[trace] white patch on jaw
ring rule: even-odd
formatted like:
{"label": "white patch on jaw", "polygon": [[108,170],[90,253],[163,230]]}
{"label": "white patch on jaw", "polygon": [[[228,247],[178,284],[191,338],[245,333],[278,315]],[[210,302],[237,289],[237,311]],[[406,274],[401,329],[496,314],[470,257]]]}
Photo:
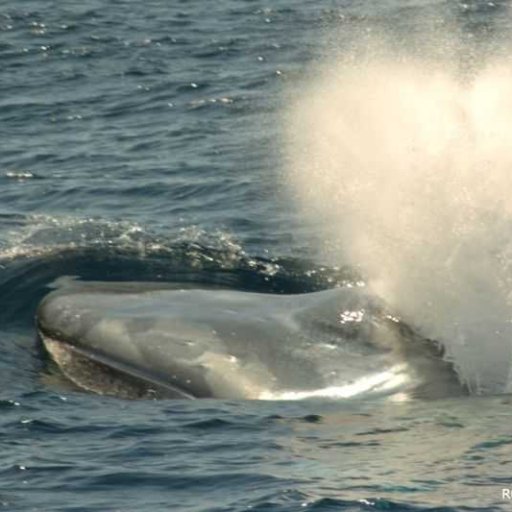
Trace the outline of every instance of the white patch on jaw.
{"label": "white patch on jaw", "polygon": [[[243,363],[235,356],[228,354],[213,352],[204,352],[195,362],[205,370],[205,377],[215,394],[221,396],[233,396],[236,398],[253,399],[257,399],[264,393],[270,393],[269,386],[275,379],[261,365],[254,362]],[[236,383],[236,388],[233,387],[233,383]]]}
{"label": "white patch on jaw", "polygon": [[[394,389],[398,390],[406,385],[411,380],[407,370],[407,364],[398,364],[385,371],[362,377],[354,381],[345,384],[307,391],[296,391],[270,392],[266,391],[260,394],[259,399],[266,400],[300,400],[310,398],[319,398],[344,399],[356,397],[363,394],[374,393],[388,393]],[[402,392],[398,395],[405,396]]]}

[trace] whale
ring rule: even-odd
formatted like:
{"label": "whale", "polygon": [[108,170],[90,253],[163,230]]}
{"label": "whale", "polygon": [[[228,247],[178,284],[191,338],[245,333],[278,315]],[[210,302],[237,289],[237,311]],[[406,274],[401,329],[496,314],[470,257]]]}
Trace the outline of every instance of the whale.
{"label": "whale", "polygon": [[36,325],[38,336],[50,357],[64,377],[82,390],[125,398],[154,398],[197,399],[201,398],[290,400],[312,398],[352,399],[358,397],[383,397],[395,399],[436,398],[466,393],[450,363],[443,359],[442,348],[433,341],[423,338],[390,314],[361,287],[348,286],[301,294],[275,294],[197,287],[175,283],[111,282],[87,282],[69,278],[57,282],[55,289],[45,296],[37,308]]}

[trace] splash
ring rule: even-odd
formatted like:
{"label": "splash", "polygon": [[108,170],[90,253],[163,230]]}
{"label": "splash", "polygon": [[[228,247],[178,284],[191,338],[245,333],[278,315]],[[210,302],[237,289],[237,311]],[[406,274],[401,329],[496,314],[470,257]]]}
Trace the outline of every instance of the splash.
{"label": "splash", "polygon": [[341,58],[325,67],[296,100],[287,117],[287,177],[304,214],[322,226],[338,263],[348,263],[360,269],[368,279],[369,287],[423,335],[444,344],[447,359],[453,361],[461,380],[476,394],[511,392],[512,308],[512,67],[504,58],[496,58],[464,71],[458,62],[409,55],[389,56],[382,44],[362,52],[363,58]]}

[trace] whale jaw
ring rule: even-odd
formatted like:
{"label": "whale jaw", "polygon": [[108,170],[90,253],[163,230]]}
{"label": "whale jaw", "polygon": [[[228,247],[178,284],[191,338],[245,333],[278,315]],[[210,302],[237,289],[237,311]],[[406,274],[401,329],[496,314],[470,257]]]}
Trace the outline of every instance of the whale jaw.
{"label": "whale jaw", "polygon": [[112,396],[123,399],[193,399],[197,398],[184,391],[161,382],[156,382],[150,378],[128,369],[121,369],[114,361],[102,362],[101,358],[85,350],[81,350],[69,344],[50,337],[44,334],[39,329],[38,336],[46,350],[68,381],[79,389],[101,395]]}
{"label": "whale jaw", "polygon": [[[245,340],[246,331],[238,337],[234,330],[246,327],[245,321],[237,317],[238,293],[227,292],[223,300],[210,290],[183,290],[175,287],[149,283],[83,283],[71,281],[62,288],[52,292],[43,299],[38,308],[36,318],[38,334],[46,350],[65,376],[78,387],[88,391],[125,398],[221,398],[234,399],[257,398],[266,390],[272,379],[256,357],[249,355],[248,360],[241,361],[247,352],[247,344],[255,340]],[[231,346],[226,342],[224,333],[217,335],[215,321],[223,324],[227,314],[227,329],[236,337]],[[213,308],[218,297],[222,306],[221,310]],[[258,337],[259,332],[250,332],[249,336]],[[251,310],[252,298],[246,306]],[[227,313],[224,308],[233,308]]]}

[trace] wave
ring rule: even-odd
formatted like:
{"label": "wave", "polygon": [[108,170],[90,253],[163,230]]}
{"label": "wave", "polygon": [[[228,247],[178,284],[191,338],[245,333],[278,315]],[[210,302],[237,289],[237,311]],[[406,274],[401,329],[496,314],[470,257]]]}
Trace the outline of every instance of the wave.
{"label": "wave", "polygon": [[213,287],[272,293],[303,293],[338,286],[356,279],[356,275],[347,268],[340,269],[317,265],[309,261],[289,258],[268,258],[250,255],[227,232],[208,233],[196,227],[186,228],[170,234],[156,233],[145,227],[134,223],[74,218],[60,218],[48,216],[4,216],[0,222],[11,230],[0,243],[0,324],[31,326],[37,305],[56,279],[63,275],[74,276],[83,280],[104,281],[154,281],[187,283],[203,287]]}

